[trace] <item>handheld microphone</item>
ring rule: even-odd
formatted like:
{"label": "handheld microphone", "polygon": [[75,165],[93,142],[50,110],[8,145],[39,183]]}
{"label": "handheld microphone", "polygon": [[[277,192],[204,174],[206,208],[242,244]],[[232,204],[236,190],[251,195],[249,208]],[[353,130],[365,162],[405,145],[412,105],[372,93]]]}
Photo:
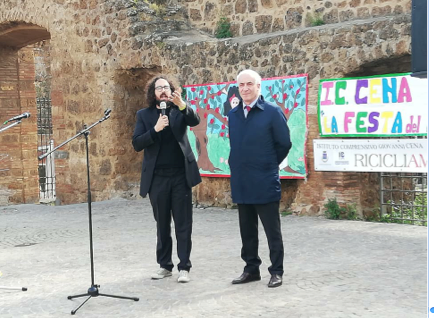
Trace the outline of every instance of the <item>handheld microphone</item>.
{"label": "handheld microphone", "polygon": [[164,101],[160,103],[160,107],[162,116],[166,115],[166,107],[167,109],[166,101],[165,103]]}
{"label": "handheld microphone", "polygon": [[30,117],[30,113],[26,112],[24,113],[11,118],[4,122],[4,124],[8,124],[6,123],[17,120],[20,120],[24,118],[28,118]]}

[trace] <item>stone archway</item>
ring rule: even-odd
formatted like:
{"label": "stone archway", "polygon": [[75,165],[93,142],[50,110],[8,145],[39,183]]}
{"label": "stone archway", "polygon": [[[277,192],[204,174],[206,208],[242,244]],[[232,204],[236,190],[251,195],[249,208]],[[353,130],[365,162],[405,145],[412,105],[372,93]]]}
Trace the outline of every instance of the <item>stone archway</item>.
{"label": "stone archway", "polygon": [[14,22],[10,22],[4,23],[0,25],[0,47],[11,47],[19,49],[27,46],[31,44],[45,40],[50,38],[50,33],[44,28],[34,24],[30,23],[13,21]]}
{"label": "stone archway", "polygon": [[3,122],[14,116],[27,112],[31,114],[30,118],[24,119],[21,123],[3,131],[0,135],[0,204],[38,202],[39,196],[37,145],[37,123],[36,98],[34,82],[35,74],[33,51],[29,45],[50,38],[50,33],[44,28],[33,24],[22,22],[8,22],[0,24],[0,121]]}
{"label": "stone archway", "polygon": [[114,85],[116,93],[114,97],[115,102],[123,116],[115,116],[113,119],[113,126],[117,137],[109,151],[109,155],[115,155],[116,159],[112,164],[109,158],[104,160],[104,164],[100,170],[100,174],[105,175],[115,174],[114,191],[122,192],[122,196],[129,198],[134,197],[138,195],[138,185],[140,181],[140,174],[143,157],[143,153],[137,154],[134,150],[131,143],[133,130],[136,122],[136,115],[137,111],[148,106],[146,103],[146,94],[145,90],[147,82],[156,75],[161,73],[161,68],[157,67],[151,68],[138,68],[117,70],[114,77]]}

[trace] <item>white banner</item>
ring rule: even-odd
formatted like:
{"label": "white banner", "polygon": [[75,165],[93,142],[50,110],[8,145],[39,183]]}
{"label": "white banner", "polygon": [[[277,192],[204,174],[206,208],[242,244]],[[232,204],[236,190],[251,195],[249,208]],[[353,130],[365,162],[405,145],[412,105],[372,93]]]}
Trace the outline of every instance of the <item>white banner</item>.
{"label": "white banner", "polygon": [[405,136],[426,136],[428,131],[428,80],[414,77],[407,74],[392,74],[374,77],[354,78],[328,79],[320,80],[318,107],[318,116],[320,136],[325,137],[359,137],[363,136],[367,138],[385,136],[395,138]]}
{"label": "white banner", "polygon": [[355,139],[317,139],[313,141],[314,155],[314,165],[316,171],[344,171],[367,172],[400,172],[427,173],[428,169],[428,146],[427,139]]}

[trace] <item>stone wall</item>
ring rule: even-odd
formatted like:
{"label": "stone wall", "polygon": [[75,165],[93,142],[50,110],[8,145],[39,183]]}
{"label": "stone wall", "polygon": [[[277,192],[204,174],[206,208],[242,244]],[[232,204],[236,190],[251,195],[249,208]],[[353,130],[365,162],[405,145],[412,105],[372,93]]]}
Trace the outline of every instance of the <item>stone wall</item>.
{"label": "stone wall", "polygon": [[[129,50],[133,40],[129,36],[127,17],[125,11],[119,12],[119,8],[114,2],[110,3],[103,1],[53,1],[51,5],[44,1],[6,1],[0,11],[0,21],[22,21],[45,27],[51,34],[50,49],[52,82],[51,87],[52,108],[55,146],[73,136],[82,129],[84,124],[90,125],[102,118],[106,108],[113,108],[111,118],[95,127],[89,136],[91,175],[91,185],[94,200],[100,200],[112,197],[116,191],[119,196],[129,182],[137,183],[137,170],[129,170],[131,158],[135,156],[130,140],[134,123],[134,110],[125,118],[128,107],[128,96],[123,97],[124,92],[114,91],[114,83],[117,69],[121,69],[117,62],[117,56],[124,54],[129,59]],[[56,178],[58,199],[63,203],[86,202],[86,169],[85,142],[83,137],[79,137],[66,145],[56,152]]]}
{"label": "stone wall", "polygon": [[[309,73],[309,128],[307,146],[308,169],[309,173],[307,180],[282,180],[284,192],[281,205],[282,209],[288,208],[301,213],[317,214],[329,198],[337,197],[338,201],[344,203],[356,203],[360,213],[370,211],[378,201],[378,192],[373,188],[365,189],[365,184],[371,184],[377,175],[358,173],[331,173],[315,172],[313,168],[313,155],[312,140],[319,137],[317,121],[317,99],[319,79],[341,77],[358,71],[367,75],[384,74],[378,73],[377,64],[388,64],[388,73],[410,71],[409,55],[410,43],[410,17],[406,15],[392,17],[384,17],[290,31],[274,34],[249,36],[215,42],[202,42],[192,45],[168,43],[162,52],[168,61],[176,61],[182,65],[181,71],[184,80],[187,84],[234,80],[239,70],[251,67],[259,71],[264,78],[288,74]],[[228,183],[224,180],[206,180],[196,188],[199,202],[211,204],[227,203]],[[211,65],[219,65],[218,69],[211,69]]]}
{"label": "stone wall", "polygon": [[[357,203],[360,213],[370,210],[378,200],[375,191],[376,175],[363,173],[325,173],[313,171],[312,139],[319,137],[316,113],[316,107],[319,79],[341,77],[351,74],[373,75],[409,70],[411,20],[408,11],[408,1],[360,1],[360,5],[368,6],[372,16],[375,7],[390,6],[395,15],[371,17],[343,22],[339,20],[321,26],[307,27],[304,14],[299,28],[288,27],[279,32],[263,33],[254,30],[253,34],[226,40],[217,40],[189,26],[196,22],[186,19],[187,13],[195,3],[190,1],[185,8],[178,4],[169,7],[164,15],[158,14],[143,2],[134,3],[126,0],[99,1],[29,0],[24,3],[16,0],[7,0],[0,4],[0,41],[2,24],[9,21],[25,22],[43,27],[51,33],[50,50],[52,83],[51,89],[55,146],[82,130],[83,124],[91,124],[101,118],[105,109],[112,108],[111,118],[95,127],[90,136],[91,189],[94,201],[120,196],[137,197],[142,154],[135,153],[131,145],[136,111],[144,106],[144,84],[157,73],[163,72],[177,78],[183,85],[234,80],[239,70],[252,67],[264,77],[270,77],[305,73],[309,74],[309,119],[307,150],[309,176],[304,180],[282,180],[283,194],[281,208],[308,214],[319,214],[327,199],[336,197],[341,203]],[[86,170],[84,138],[78,138],[59,150],[56,161],[57,195],[62,203],[86,202]],[[223,178],[203,178],[204,182],[194,189],[195,200],[202,205],[231,206],[229,181]],[[357,12],[356,1],[329,2],[315,1],[316,7],[301,1],[287,2],[292,8],[305,7],[305,13],[324,7],[323,14],[342,7]],[[403,8],[403,14],[398,14],[398,5]]]}
{"label": "stone wall", "polygon": [[257,33],[268,33],[312,26],[318,24],[331,24],[360,19],[368,19],[374,17],[397,15],[405,13],[411,13],[411,0],[320,0],[316,1],[306,0],[191,0],[186,1],[189,18],[193,26],[210,34],[215,34],[220,17],[227,18],[231,25],[231,31],[234,37],[249,35]]}

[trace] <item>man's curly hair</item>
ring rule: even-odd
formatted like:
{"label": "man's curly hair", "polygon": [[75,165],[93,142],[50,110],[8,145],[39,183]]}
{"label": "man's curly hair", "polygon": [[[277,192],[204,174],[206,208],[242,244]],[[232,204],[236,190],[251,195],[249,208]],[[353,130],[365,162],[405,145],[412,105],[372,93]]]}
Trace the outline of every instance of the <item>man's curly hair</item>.
{"label": "man's curly hair", "polygon": [[157,75],[149,81],[145,90],[146,92],[146,98],[148,106],[149,107],[156,107],[157,101],[156,102],[155,88],[155,84],[159,79],[163,79],[167,81],[168,82],[172,92],[174,92],[176,88],[176,84],[174,81],[163,75]]}

